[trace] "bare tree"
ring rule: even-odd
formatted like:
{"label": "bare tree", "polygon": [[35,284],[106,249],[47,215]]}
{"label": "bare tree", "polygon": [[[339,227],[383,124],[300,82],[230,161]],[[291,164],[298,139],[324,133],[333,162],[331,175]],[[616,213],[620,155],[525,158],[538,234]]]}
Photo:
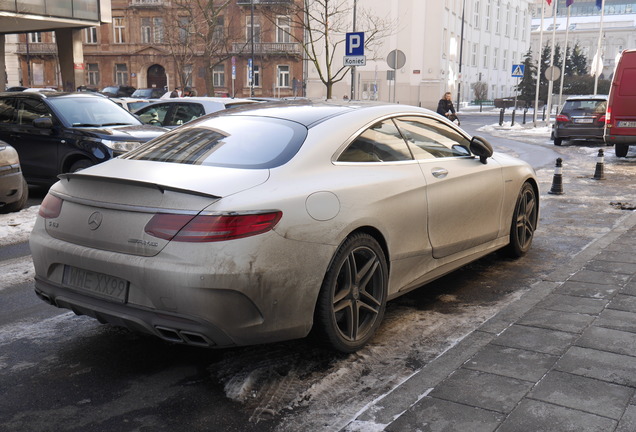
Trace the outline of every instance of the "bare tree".
{"label": "bare tree", "polygon": [[214,68],[231,57],[233,42],[237,40],[241,28],[230,21],[232,14],[228,13],[234,2],[230,0],[173,0],[167,21],[171,23],[166,30],[166,43],[174,60],[180,83],[183,87],[192,81],[191,75],[196,64],[201,64],[205,73],[206,91],[210,94],[214,95]]}
{"label": "bare tree", "polygon": [[[291,22],[290,36],[301,45],[306,57],[314,66],[321,81],[325,85],[328,99],[332,97],[332,89],[334,84],[344,79],[350,68],[342,64],[342,57],[335,57],[339,53],[344,53],[339,49],[345,42],[345,33],[352,30],[352,22],[353,14],[351,0],[297,0],[286,6],[284,10],[273,8],[274,14],[267,16],[271,20],[275,19],[276,14],[285,13],[290,16]],[[356,31],[365,33],[364,44],[366,53],[379,47],[384,37],[388,36],[395,27],[395,23],[389,20],[378,17],[369,10],[358,8],[356,12]],[[304,30],[295,33],[294,28]]]}

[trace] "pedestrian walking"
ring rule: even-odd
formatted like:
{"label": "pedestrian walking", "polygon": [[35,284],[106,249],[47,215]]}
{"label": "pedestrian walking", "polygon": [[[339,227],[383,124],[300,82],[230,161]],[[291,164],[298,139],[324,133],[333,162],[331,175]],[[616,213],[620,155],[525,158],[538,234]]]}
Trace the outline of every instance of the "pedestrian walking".
{"label": "pedestrian walking", "polygon": [[439,102],[437,109],[437,113],[448,118],[451,121],[457,121],[458,125],[460,125],[460,121],[456,114],[456,112],[451,99],[451,93],[447,91]]}

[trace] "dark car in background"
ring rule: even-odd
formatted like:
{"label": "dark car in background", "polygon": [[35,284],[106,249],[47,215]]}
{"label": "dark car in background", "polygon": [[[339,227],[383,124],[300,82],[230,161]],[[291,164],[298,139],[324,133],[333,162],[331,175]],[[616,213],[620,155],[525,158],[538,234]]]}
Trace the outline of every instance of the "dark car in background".
{"label": "dark car in background", "polygon": [[554,144],[558,146],[562,144],[564,140],[584,140],[603,141],[603,137],[608,95],[590,95],[588,96],[572,96],[567,98],[553,126],[552,137]]}
{"label": "dark car in background", "polygon": [[23,174],[29,184],[53,185],[60,173],[74,172],[118,156],[167,131],[163,128],[142,124],[139,119],[109,99],[86,92],[70,93],[9,92],[0,94],[0,139],[13,146],[19,154]]}
{"label": "dark car in background", "polygon": [[136,88],[131,86],[123,86],[110,86],[103,88],[100,92],[105,95],[111,97],[130,97],[136,90]]}
{"label": "dark car in background", "polygon": [[14,148],[5,142],[0,141],[0,213],[6,213],[21,210],[25,205],[28,198],[28,186],[22,174],[18,154]]}
{"label": "dark car in background", "polygon": [[130,96],[134,98],[149,99],[159,99],[168,91],[163,88],[145,88],[143,89],[138,89],[133,92]]}

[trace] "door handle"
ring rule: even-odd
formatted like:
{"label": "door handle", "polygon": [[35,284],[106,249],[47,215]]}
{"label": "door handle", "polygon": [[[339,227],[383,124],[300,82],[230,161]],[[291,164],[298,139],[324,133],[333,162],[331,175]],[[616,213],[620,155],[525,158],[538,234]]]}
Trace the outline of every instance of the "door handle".
{"label": "door handle", "polygon": [[433,168],[432,171],[431,170],[433,176],[437,178],[445,178],[448,174],[448,170],[444,168]]}

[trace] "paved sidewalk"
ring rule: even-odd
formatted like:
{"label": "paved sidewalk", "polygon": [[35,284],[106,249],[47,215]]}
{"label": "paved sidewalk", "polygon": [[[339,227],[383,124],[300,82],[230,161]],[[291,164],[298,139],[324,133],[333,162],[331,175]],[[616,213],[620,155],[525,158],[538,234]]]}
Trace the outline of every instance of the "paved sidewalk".
{"label": "paved sidewalk", "polygon": [[635,432],[636,426],[636,212],[627,212],[617,226],[537,284],[520,299],[485,323],[477,330],[412,376],[393,391],[366,407],[343,431],[446,431],[477,432],[486,431],[509,432],[541,431],[568,432]]}

